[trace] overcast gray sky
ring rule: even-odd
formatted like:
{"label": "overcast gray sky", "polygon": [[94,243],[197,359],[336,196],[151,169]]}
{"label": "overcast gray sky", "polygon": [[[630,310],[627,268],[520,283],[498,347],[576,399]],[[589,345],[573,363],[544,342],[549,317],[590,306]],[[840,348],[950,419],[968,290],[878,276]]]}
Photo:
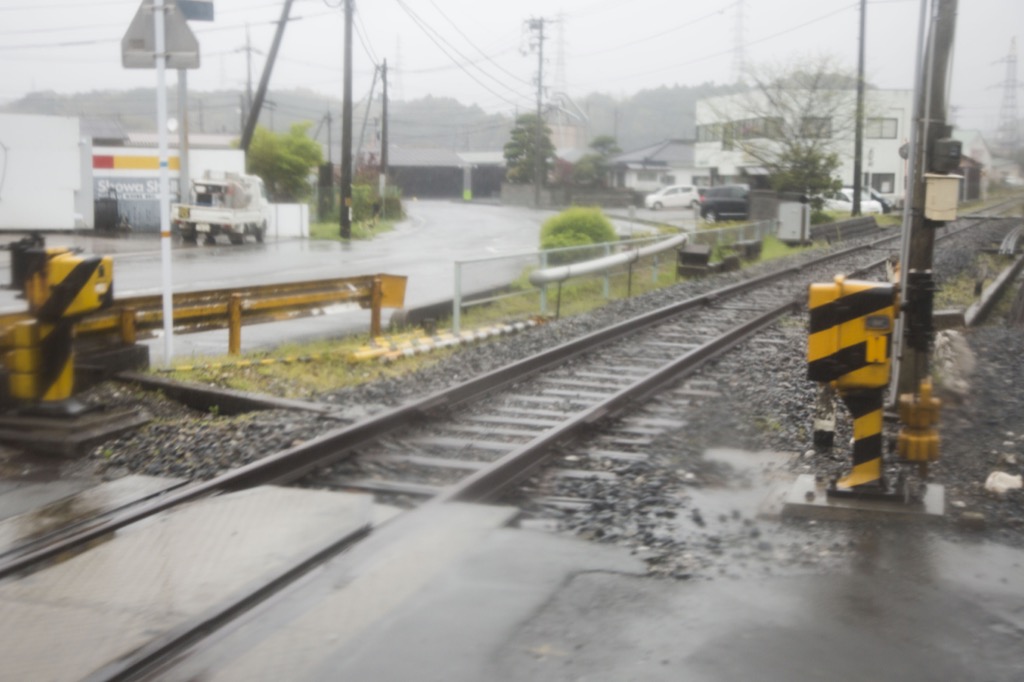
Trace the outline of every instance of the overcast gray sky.
{"label": "overcast gray sky", "polygon": [[[494,113],[533,108],[537,62],[525,20],[545,18],[545,84],[563,86],[574,96],[599,91],[620,96],[663,85],[733,81],[737,36],[750,63],[785,62],[827,53],[854,70],[857,52],[858,0],[708,0],[700,3],[677,0],[381,0],[356,0],[355,98],[369,92],[373,63],[388,59],[393,96],[406,100],[427,95],[456,98]],[[119,42],[139,6],[139,0],[0,0],[0,100],[15,99],[37,89],[65,93],[155,85],[155,71],[122,69]],[[1024,0],[960,0],[952,91],[959,126],[993,131],[998,124],[1006,70],[1004,62],[1012,39],[1024,26]],[[304,87],[340,97],[343,23],[339,0],[296,0],[270,88]],[[214,0],[216,21],[191,23],[201,45],[202,66],[188,75],[192,90],[235,88],[244,85],[246,24],[254,47],[268,52],[281,0]],[[867,75],[870,82],[885,88],[911,88],[920,0],[869,0],[867,24]],[[259,79],[264,57],[254,56],[254,81]]]}

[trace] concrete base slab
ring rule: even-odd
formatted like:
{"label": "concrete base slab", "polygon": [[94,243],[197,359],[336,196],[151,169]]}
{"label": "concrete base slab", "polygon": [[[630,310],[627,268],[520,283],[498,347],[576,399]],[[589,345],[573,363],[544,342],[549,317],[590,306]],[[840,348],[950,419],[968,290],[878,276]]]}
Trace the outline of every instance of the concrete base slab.
{"label": "concrete base slab", "polygon": [[836,497],[828,497],[825,485],[816,481],[814,475],[806,474],[798,477],[786,494],[782,511],[783,517],[840,520],[861,520],[942,518],[945,510],[945,496],[944,485],[928,484],[923,502],[919,504],[909,505],[878,500]]}
{"label": "concrete base slab", "polygon": [[[180,479],[134,475],[101,484],[80,492],[76,490],[71,494],[0,521],[0,554],[9,552],[12,548],[40,538],[59,529],[89,522],[102,515],[109,514],[129,504],[140,502],[182,485],[186,480]],[[8,495],[16,495],[18,491],[11,491]],[[48,488],[51,484],[39,484]]]}
{"label": "concrete base slab", "polygon": [[29,416],[17,413],[0,415],[0,441],[12,444],[32,452],[70,456],[83,453],[90,447],[147,423],[150,418],[128,409],[106,411],[99,410],[68,417],[51,417]]}
{"label": "concrete base slab", "polygon": [[500,646],[575,573],[592,570],[643,572],[644,564],[625,550],[542,533],[505,528],[518,512],[515,508],[457,503],[425,506],[381,526],[355,547],[327,563],[313,577],[249,614],[216,641],[186,656],[172,669],[159,671],[161,680],[354,680],[493,680],[481,672],[481,659]]}
{"label": "concrete base slab", "polygon": [[0,657],[4,679],[78,680],[102,669],[202,617],[223,603],[230,603],[284,571],[370,525],[372,500],[367,496],[318,491],[265,487],[196,501],[121,530],[90,550],[27,576],[0,584]]}

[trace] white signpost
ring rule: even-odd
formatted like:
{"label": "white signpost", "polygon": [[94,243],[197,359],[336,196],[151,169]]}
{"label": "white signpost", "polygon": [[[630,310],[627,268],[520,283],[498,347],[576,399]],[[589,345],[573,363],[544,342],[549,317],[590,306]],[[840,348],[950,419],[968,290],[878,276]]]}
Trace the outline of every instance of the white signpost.
{"label": "white signpost", "polygon": [[172,0],[144,0],[122,40],[122,63],[125,68],[157,68],[157,125],[159,144],[160,218],[162,270],[162,296],[164,343],[163,365],[170,366],[173,355],[173,310],[171,264],[170,200],[169,189],[166,84],[166,67],[185,69],[199,67],[199,52],[198,43],[188,26],[186,20]]}

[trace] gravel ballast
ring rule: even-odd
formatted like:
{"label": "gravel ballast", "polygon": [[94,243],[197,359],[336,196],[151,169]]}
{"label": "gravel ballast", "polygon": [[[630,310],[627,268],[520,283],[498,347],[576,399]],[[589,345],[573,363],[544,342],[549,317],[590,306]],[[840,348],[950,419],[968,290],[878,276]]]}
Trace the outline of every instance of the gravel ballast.
{"label": "gravel ballast", "polygon": [[[656,437],[647,462],[623,466],[615,482],[589,481],[588,497],[604,496],[605,504],[557,518],[559,529],[591,540],[627,545],[647,559],[653,573],[679,577],[738,571],[740,566],[825,566],[848,559],[860,541],[863,526],[836,533],[836,525],[803,521],[783,524],[765,522],[737,502],[715,498],[714,491],[748,480],[755,486],[765,465],[757,461],[747,470],[734,464],[707,461],[708,448],[732,448],[751,452],[770,451],[790,454],[776,469],[830,477],[848,467],[850,423],[841,410],[834,453],[811,453],[810,431],[816,386],[805,378],[806,315],[784,319],[773,328],[770,343],[751,341],[720,358],[691,378],[719,386],[720,398],[695,405],[684,428]],[[108,384],[91,391],[89,399],[110,404],[140,404],[155,417],[148,427],[95,448],[90,460],[100,474],[110,477],[132,473],[205,478],[300,443],[329,430],[433,392],[605,326],[808,256],[797,256],[784,262],[767,263],[736,273],[691,281],[626,301],[616,301],[592,313],[555,322],[515,335],[467,348],[410,376],[307,397],[339,407],[335,417],[279,409],[233,417],[190,411],[133,388]],[[944,403],[941,425],[942,459],[933,469],[933,480],[946,486],[947,518],[937,526],[941,532],[987,538],[1024,546],[1024,495],[1016,490],[998,498],[984,491],[984,481],[993,470],[1020,475],[1024,469],[1024,426],[1019,412],[1024,403],[1024,335],[1019,328],[1005,328],[997,322],[962,335],[976,361],[972,372],[939,391]],[[974,250],[1000,240],[1008,225],[1004,222],[963,238],[936,254],[936,274],[940,283],[972,268]]]}

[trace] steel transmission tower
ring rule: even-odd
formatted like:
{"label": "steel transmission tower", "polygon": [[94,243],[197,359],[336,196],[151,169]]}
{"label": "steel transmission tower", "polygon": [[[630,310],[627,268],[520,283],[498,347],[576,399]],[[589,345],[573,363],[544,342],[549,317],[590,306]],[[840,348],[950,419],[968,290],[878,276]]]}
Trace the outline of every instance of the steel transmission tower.
{"label": "steel transmission tower", "polygon": [[1006,66],[1006,74],[1003,84],[1003,95],[1000,112],[1000,120],[997,135],[997,145],[1003,155],[1011,155],[1018,150],[1020,142],[1017,101],[1017,92],[1019,85],[1017,79],[1017,54],[1015,37],[1011,41],[1008,55],[995,63],[1005,62]]}
{"label": "steel transmission tower", "polygon": [[746,64],[745,45],[745,29],[744,25],[745,11],[745,0],[737,0],[736,5],[735,30],[734,42],[733,63],[732,65],[734,80],[737,84],[743,81]]}

